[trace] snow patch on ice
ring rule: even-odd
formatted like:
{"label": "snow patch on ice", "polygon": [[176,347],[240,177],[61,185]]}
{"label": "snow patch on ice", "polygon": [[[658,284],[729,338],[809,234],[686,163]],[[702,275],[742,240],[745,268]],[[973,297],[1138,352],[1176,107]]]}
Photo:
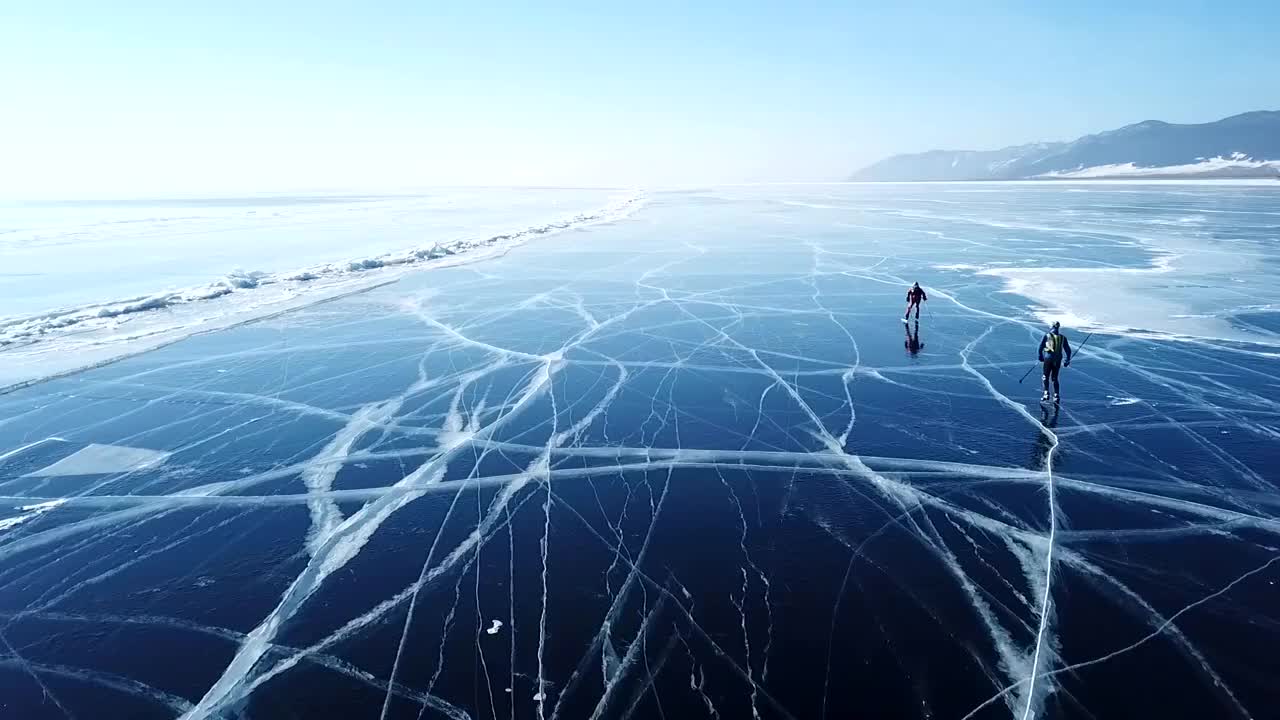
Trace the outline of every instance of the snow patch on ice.
{"label": "snow patch on ice", "polygon": [[[1208,314],[1195,311],[1207,306],[1236,306],[1239,296],[1215,294],[1213,278],[1251,268],[1255,261],[1246,254],[1223,252],[1208,240],[1188,234],[1165,233],[1158,236],[1134,238],[1134,243],[1152,254],[1146,267],[1037,267],[987,268],[977,274],[998,277],[1004,281],[1003,292],[1020,295],[1034,301],[1030,312],[1038,321],[1046,324],[1057,321],[1070,328],[1125,335],[1138,338],[1172,340],[1227,340],[1263,344],[1276,344],[1276,337],[1237,327],[1220,313]],[[1209,287],[1188,292],[1185,287]],[[1037,261],[1028,258],[1027,266]]]}
{"label": "snow patch on ice", "polygon": [[490,635],[496,635],[500,630],[503,626],[503,622],[493,618],[491,627],[487,628],[485,632]]}
{"label": "snow patch on ice", "polygon": [[109,474],[130,472],[149,469],[159,466],[169,457],[170,453],[143,448],[96,444],[91,444],[69,456],[41,469],[28,474],[28,477],[50,477]]}

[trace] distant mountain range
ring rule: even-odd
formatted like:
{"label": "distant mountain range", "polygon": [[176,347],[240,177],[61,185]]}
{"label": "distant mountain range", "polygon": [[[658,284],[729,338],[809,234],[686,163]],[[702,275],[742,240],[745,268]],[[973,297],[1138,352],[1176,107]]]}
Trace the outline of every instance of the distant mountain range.
{"label": "distant mountain range", "polygon": [[992,151],[933,151],[892,156],[856,172],[849,179],[853,181],[898,181],[1151,178],[1280,177],[1280,111],[1255,111],[1204,124],[1174,124],[1151,120],[1065,142],[1047,142],[1009,147]]}

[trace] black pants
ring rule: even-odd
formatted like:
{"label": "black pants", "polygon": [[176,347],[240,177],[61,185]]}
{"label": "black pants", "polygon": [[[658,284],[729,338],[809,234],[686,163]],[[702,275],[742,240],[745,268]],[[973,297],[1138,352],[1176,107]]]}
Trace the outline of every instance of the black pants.
{"label": "black pants", "polygon": [[1046,360],[1043,364],[1043,387],[1045,392],[1048,393],[1050,380],[1052,379],[1053,388],[1055,396],[1059,394],[1059,372],[1061,368],[1061,360]]}

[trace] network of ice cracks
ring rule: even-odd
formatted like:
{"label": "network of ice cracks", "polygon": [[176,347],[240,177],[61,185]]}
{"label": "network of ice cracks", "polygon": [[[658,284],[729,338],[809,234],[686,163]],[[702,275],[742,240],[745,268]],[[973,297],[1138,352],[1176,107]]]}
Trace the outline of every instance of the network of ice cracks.
{"label": "network of ice cracks", "polygon": [[[0,626],[2,662],[43,685],[52,704],[62,707],[49,678],[68,678],[158,702],[184,718],[237,717],[257,694],[303,665],[320,668],[382,693],[381,718],[415,707],[419,717],[497,717],[567,717],[570,699],[597,717],[630,717],[653,695],[658,678],[696,697],[708,717],[728,717],[727,703],[756,717],[802,717],[779,695],[773,653],[778,595],[760,503],[743,473],[772,482],[787,499],[772,511],[796,514],[847,549],[840,591],[827,616],[814,619],[823,712],[844,681],[833,669],[833,638],[859,562],[886,533],[904,534],[929,554],[962,597],[986,644],[965,646],[991,684],[965,717],[1041,717],[1063,678],[1156,643],[1171,647],[1214,689],[1227,716],[1256,717],[1178,621],[1270,571],[1280,552],[1174,608],[1150,600],[1090,551],[1099,536],[1118,544],[1212,535],[1268,548],[1278,531],[1272,483],[1217,442],[1210,428],[1240,429],[1259,443],[1276,443],[1277,402],[1199,373],[1180,373],[1128,358],[1116,338],[1096,337],[1087,348],[1092,364],[1160,387],[1176,400],[1113,423],[1092,423],[1066,405],[1061,423],[1048,423],[1015,394],[1037,391],[1013,381],[1028,364],[1022,359],[991,359],[983,341],[1010,328],[1031,339],[1040,327],[1030,318],[984,310],[944,283],[929,286],[931,319],[979,327],[970,340],[922,365],[879,366],[863,362],[854,313],[826,295],[829,279],[881,289],[895,300],[910,281],[888,257],[864,257],[831,244],[808,242],[806,270],[743,284],[728,273],[695,285],[682,281],[716,252],[691,242],[618,254],[604,274],[627,282],[595,298],[568,269],[536,291],[509,290],[512,300],[450,307],[449,294],[480,297],[503,288],[515,265],[469,268],[445,291],[384,290],[418,334],[365,343],[413,350],[416,376],[381,396],[348,408],[290,400],[311,383],[342,383],[344,375],[288,375],[257,393],[214,389],[222,373],[302,362],[350,343],[265,346],[150,368],[102,381],[102,391],[147,388],[148,403],[189,402],[194,415],[236,405],[256,412],[217,434],[250,434],[264,442],[305,420],[336,428],[282,465],[167,492],[154,483],[116,495],[122,474],[100,478],[70,497],[43,497],[40,485],[23,485],[24,509],[37,514],[0,547],[0,586],[19,587],[38,566],[107,546],[160,517],[194,510],[305,507],[310,519],[292,573],[272,607],[244,632],[170,616],[78,617],[106,624],[151,624],[217,637],[235,647],[230,660],[201,697],[188,698],[98,669],[41,663],[4,632],[25,618],[76,621],[63,607],[118,575],[199,539],[181,527],[105,564],[85,559]],[[858,454],[859,392],[867,385],[907,385],[940,372],[951,374],[941,393],[983,401],[1042,439],[1034,464],[1026,467]],[[736,525],[738,556],[726,562],[741,583],[729,593],[739,632],[733,637],[686,579],[647,561],[676,487],[692,473],[720,484]],[[302,645],[285,638],[328,585],[344,577],[398,514],[422,501],[443,502],[441,528],[421,528],[406,550],[423,558],[416,578]],[[1058,472],[1054,461],[1074,436],[1168,429],[1251,490],[1233,495],[1151,455],[1163,484]],[[1066,659],[1061,653],[1057,587],[1066,573],[1081,578],[1132,612],[1144,631],[1095,657]],[[600,572],[604,595],[592,637],[573,666],[550,662],[562,617],[552,600],[557,572],[581,562],[576,543],[595,543],[611,560]],[[690,371],[704,378],[744,377],[758,383],[759,396],[722,395],[739,422],[719,429],[730,442],[707,448],[680,442],[681,430],[700,413],[668,380]],[[1168,527],[1076,531],[1060,500],[1063,493],[1179,517]],[[828,501],[865,504],[881,514],[876,531],[848,534],[816,505],[790,498],[801,475],[837,489]],[[761,318],[783,318],[835,339],[849,361],[806,356],[752,325]],[[344,656],[347,644],[390,627],[397,642],[377,673]],[[394,483],[360,488],[334,487],[344,469],[391,460],[404,469]],[[538,341],[504,342],[504,333],[527,312],[554,313],[556,328]],[[475,665],[476,698],[449,697],[435,688],[450,663]],[[992,593],[975,568],[988,553],[1016,560],[1018,575],[997,574],[1002,593]],[[982,495],[984,487],[1033,487],[1034,511]],[[626,498],[607,497],[592,511],[564,494],[600,481]],[[630,351],[632,339],[655,341],[670,353],[660,360]],[[1265,352],[1235,347],[1218,362],[1247,365]],[[768,287],[783,280],[809,288],[807,295],[770,295]],[[423,625],[439,628],[438,648],[413,642]],[[1275,365],[1257,364],[1247,371],[1277,386]],[[217,447],[220,438],[202,436],[173,451]],[[456,660],[447,638],[475,644],[471,655]],[[638,421],[611,425],[608,418],[624,403]],[[537,606],[533,625],[515,618],[519,602]],[[300,479],[304,493],[273,490],[285,479]],[[180,386],[164,379],[180,370],[197,379]],[[500,569],[482,562],[486,551],[511,564]],[[1199,420],[1180,420],[1174,407],[1194,409]],[[802,438],[789,448],[761,438]],[[790,410],[785,422],[769,411],[779,403]],[[68,417],[67,434],[91,431]],[[1188,352],[1223,350],[1190,342]],[[73,507],[89,512],[52,522]],[[505,603],[489,602],[505,586]]]}

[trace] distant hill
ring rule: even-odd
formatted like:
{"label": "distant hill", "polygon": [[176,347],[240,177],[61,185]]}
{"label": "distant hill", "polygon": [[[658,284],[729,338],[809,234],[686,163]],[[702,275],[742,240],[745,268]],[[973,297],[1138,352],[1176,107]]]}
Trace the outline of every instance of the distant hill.
{"label": "distant hill", "polygon": [[937,150],[921,153],[896,155],[859,170],[848,179],[855,181],[896,181],[1124,178],[1280,177],[1280,111],[1254,111],[1203,124],[1172,124],[1151,119],[1115,130],[1085,136],[1071,142],[1051,142],[1014,146],[992,151],[957,151]]}

